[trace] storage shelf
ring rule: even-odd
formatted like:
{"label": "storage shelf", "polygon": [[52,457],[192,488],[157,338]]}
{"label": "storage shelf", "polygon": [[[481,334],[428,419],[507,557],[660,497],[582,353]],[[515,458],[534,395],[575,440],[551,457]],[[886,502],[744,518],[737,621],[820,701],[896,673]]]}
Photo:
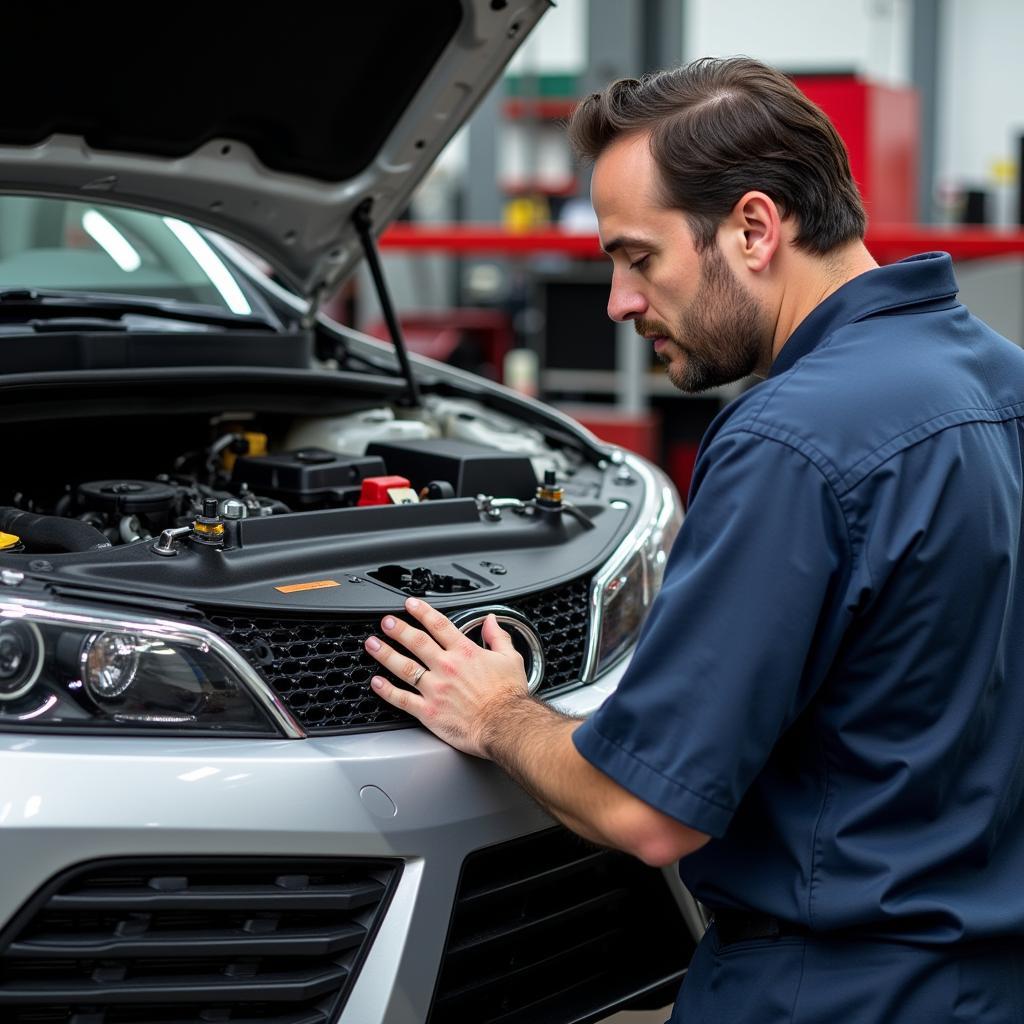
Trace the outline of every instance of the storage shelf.
{"label": "storage shelf", "polygon": [[865,241],[869,249],[880,263],[889,263],[920,252],[939,250],[948,252],[954,260],[968,260],[1020,254],[1024,254],[1024,229],[1004,230],[982,226],[956,227],[935,227],[919,225],[879,225],[869,228]]}
{"label": "storage shelf", "polygon": [[[533,253],[556,253],[587,258],[603,257],[598,236],[591,234],[572,234],[553,228],[523,232],[511,232],[496,225],[484,224],[448,224],[414,225],[400,223],[390,226],[380,238],[381,248],[415,251],[444,251],[456,253],[483,253],[527,256]],[[955,261],[1024,254],[1024,230],[1003,231],[984,227],[949,228],[914,225],[879,225],[869,228],[865,241],[870,251],[880,263],[889,263],[918,252],[936,250],[948,251]]]}
{"label": "storage shelf", "polygon": [[538,120],[559,120],[568,119],[577,105],[579,100],[571,99],[540,97],[536,98],[511,97],[505,100],[502,107],[504,116],[509,119],[515,120],[532,118]]}
{"label": "storage shelf", "polygon": [[603,255],[597,236],[589,234],[570,234],[554,228],[535,230],[527,232],[512,232],[497,225],[485,224],[452,224],[411,225],[407,223],[398,223],[389,227],[380,237],[381,248],[415,251],[443,251],[455,253],[483,253],[527,256],[532,253],[559,252],[568,255],[595,258]]}
{"label": "storage shelf", "polygon": [[[570,234],[554,227],[517,233],[492,224],[444,224],[416,225],[401,223],[390,226],[380,237],[380,246],[391,251],[439,252],[527,258],[535,254],[554,254],[596,261],[604,257],[597,234]],[[1001,230],[984,227],[934,227],[914,225],[879,225],[870,227],[864,242],[879,263],[886,264],[920,252],[939,250],[949,252],[955,261],[1024,256],[1024,230]],[[612,396],[625,406],[654,397],[690,398],[675,388],[663,373],[645,373],[638,382],[631,368],[620,366],[618,370],[542,369],[539,382],[546,393]],[[699,395],[726,403],[743,391],[748,382],[740,382]]]}

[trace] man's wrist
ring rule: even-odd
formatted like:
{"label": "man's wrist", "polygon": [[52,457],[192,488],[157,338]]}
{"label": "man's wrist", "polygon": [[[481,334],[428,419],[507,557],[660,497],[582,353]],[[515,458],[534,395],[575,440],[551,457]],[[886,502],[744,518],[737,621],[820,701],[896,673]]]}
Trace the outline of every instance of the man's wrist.
{"label": "man's wrist", "polygon": [[516,692],[497,699],[488,707],[488,714],[481,733],[481,746],[486,757],[501,766],[515,750],[521,741],[524,730],[528,729],[531,716],[535,708],[543,707],[528,693]]}
{"label": "man's wrist", "polygon": [[525,693],[516,693],[504,698],[488,717],[481,735],[481,746],[486,757],[522,783],[530,770],[526,762],[533,759],[528,748],[539,745],[540,749],[554,751],[556,737],[568,725],[579,725],[579,719],[565,715],[533,696]]}

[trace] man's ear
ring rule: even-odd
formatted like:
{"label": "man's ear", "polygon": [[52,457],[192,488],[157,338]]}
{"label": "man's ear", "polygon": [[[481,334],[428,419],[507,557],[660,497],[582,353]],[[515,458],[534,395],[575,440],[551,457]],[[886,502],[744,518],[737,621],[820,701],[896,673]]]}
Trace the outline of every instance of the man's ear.
{"label": "man's ear", "polygon": [[734,206],[726,221],[726,229],[738,255],[750,271],[757,272],[765,270],[770,264],[782,241],[782,219],[777,205],[767,194],[757,191],[751,191],[744,194]]}

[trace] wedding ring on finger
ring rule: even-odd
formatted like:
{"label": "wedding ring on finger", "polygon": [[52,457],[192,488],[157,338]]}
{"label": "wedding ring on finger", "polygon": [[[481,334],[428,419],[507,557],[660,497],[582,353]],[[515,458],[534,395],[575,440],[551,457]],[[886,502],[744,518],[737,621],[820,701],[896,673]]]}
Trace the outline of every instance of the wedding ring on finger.
{"label": "wedding ring on finger", "polygon": [[427,670],[425,666],[418,666],[418,667],[414,675],[410,681],[411,685],[416,686],[419,684],[420,680]]}

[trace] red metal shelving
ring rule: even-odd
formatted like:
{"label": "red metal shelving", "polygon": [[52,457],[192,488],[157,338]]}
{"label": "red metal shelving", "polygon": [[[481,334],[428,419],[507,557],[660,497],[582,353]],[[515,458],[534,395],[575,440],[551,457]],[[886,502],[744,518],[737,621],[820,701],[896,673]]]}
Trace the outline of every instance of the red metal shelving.
{"label": "red metal shelving", "polygon": [[[598,258],[603,256],[598,237],[590,234],[571,234],[552,228],[523,232],[511,232],[497,225],[477,224],[447,224],[415,225],[400,223],[392,226],[381,236],[381,248],[414,251],[443,251],[458,254],[489,254],[525,257],[535,253],[556,253],[585,258]],[[1024,230],[1002,231],[985,227],[933,228],[916,225],[881,225],[869,227],[866,244],[879,263],[888,263],[918,252],[940,250],[948,252],[956,260],[968,260],[1024,253]]]}
{"label": "red metal shelving", "polygon": [[597,235],[573,235],[554,229],[544,229],[527,232],[512,232],[498,225],[484,224],[446,224],[414,225],[399,223],[388,228],[380,238],[380,247],[392,249],[445,251],[456,254],[479,253],[504,254],[523,256],[541,252],[554,252],[583,257],[600,257],[602,253]]}
{"label": "red metal shelving", "polygon": [[1011,255],[1024,253],[1024,230],[1001,230],[983,227],[930,227],[919,225],[881,225],[869,228],[866,244],[879,263],[888,263],[919,252],[938,250],[948,252],[954,260],[967,260]]}
{"label": "red metal shelving", "polygon": [[502,109],[505,117],[512,119],[534,118],[540,120],[560,120],[569,118],[577,104],[579,100],[553,97],[539,97],[535,98],[517,97],[511,97],[504,100]]}

